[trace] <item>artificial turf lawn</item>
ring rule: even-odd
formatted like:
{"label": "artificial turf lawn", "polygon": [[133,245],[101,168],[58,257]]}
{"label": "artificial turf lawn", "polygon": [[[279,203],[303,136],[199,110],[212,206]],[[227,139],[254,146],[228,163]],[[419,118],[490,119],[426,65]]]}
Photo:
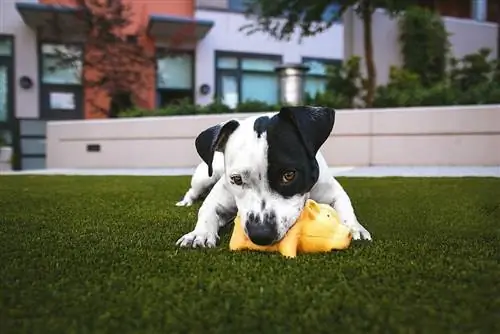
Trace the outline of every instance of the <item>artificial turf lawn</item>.
{"label": "artificial turf lawn", "polygon": [[185,333],[302,332],[319,333],[498,333],[500,308],[499,270],[500,178],[441,179],[385,178],[379,179],[339,179],[350,195],[360,220],[372,233],[374,243],[356,242],[346,251],[323,255],[310,253],[289,261],[278,254],[258,253],[231,253],[228,249],[228,231],[222,235],[222,246],[208,250],[189,250],[176,248],[175,241],[194,226],[197,207],[179,208],[174,206],[190,182],[187,177],[94,177],[4,176],[0,178],[0,333]]}

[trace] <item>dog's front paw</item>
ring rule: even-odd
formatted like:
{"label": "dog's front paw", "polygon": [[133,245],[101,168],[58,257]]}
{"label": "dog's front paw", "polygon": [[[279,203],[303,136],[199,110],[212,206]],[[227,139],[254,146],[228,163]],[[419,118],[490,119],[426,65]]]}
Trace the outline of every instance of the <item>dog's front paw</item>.
{"label": "dog's front paw", "polygon": [[211,248],[216,246],[216,242],[218,238],[217,234],[209,232],[203,231],[197,231],[195,230],[186,234],[177,240],[176,245],[182,247],[190,247],[194,248],[198,247],[205,248]]}
{"label": "dog's front paw", "polygon": [[345,224],[350,228],[353,240],[367,240],[371,241],[372,239],[371,235],[360,223],[356,222],[351,224],[347,223]]}
{"label": "dog's front paw", "polygon": [[192,205],[193,203],[194,202],[188,199],[184,199],[176,203],[176,206],[184,206],[188,207]]}

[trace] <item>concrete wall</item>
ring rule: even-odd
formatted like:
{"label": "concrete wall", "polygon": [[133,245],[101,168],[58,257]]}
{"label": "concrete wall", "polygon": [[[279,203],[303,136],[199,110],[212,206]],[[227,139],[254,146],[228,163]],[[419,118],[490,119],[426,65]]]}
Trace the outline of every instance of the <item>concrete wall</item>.
{"label": "concrete wall", "polygon": [[[15,110],[16,117],[27,118],[35,118],[39,117],[39,96],[38,73],[37,46],[36,33],[27,26],[25,24],[15,7],[16,0],[0,0],[0,34],[14,35],[15,53]],[[21,89],[18,84],[18,79],[23,76],[27,76],[33,79],[34,85],[31,89],[27,90]],[[37,0],[23,0],[23,2],[37,2]]]}
{"label": "concrete wall", "polygon": [[[330,166],[409,165],[432,166],[475,165],[500,166],[500,105],[487,106],[390,109],[372,110],[347,110],[339,111],[332,135],[323,146],[322,151]],[[195,137],[205,128],[234,117],[245,117],[245,114],[189,116],[108,120],[65,121],[49,122],[47,130],[47,168],[146,168],[193,167],[201,161],[196,152],[194,144]],[[89,144],[100,144],[100,152],[86,152]]]}
{"label": "concrete wall", "polygon": [[[196,10],[195,14],[196,18],[211,20],[216,23],[204,39],[199,42],[196,49],[196,88],[205,83],[215,88],[215,51],[223,51],[277,55],[281,55],[283,62],[302,62],[302,57],[337,59],[342,59],[344,54],[343,45],[343,24],[336,24],[324,33],[303,40],[301,45],[295,35],[290,42],[278,41],[263,33],[259,33],[249,36],[239,31],[240,27],[250,22],[246,19],[242,13],[237,13],[209,10]],[[203,96],[197,92],[196,101],[199,104],[211,103],[212,95]]]}
{"label": "concrete wall", "polygon": [[[451,51],[455,57],[461,57],[467,54],[475,52],[479,49],[485,47],[492,49],[492,57],[496,57],[497,51],[497,36],[498,32],[495,24],[465,19],[461,19],[445,17],[444,21],[446,28],[451,35],[449,38],[451,45]],[[399,32],[397,20],[392,20],[381,10],[377,10],[373,15],[373,22],[372,29],[374,45],[374,56],[377,73],[377,84],[383,84],[387,82],[389,75],[390,66],[401,66],[402,60],[398,38]],[[344,20],[345,60],[353,55],[364,56],[363,28],[362,22],[354,13],[350,9],[345,15]]]}

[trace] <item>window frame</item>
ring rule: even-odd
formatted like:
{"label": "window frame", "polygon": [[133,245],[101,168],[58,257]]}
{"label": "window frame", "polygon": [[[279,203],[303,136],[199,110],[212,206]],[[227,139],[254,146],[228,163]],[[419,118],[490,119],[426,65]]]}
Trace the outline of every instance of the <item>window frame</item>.
{"label": "window frame", "polygon": [[[85,56],[86,49],[84,43],[74,42],[63,42],[51,40],[43,40],[38,43],[38,50],[39,60],[38,59],[39,66],[39,84],[42,85],[62,87],[82,87],[83,85],[84,68]],[[82,80],[78,83],[61,83],[45,82],[43,73],[44,67],[44,59],[43,46],[46,45],[54,45],[76,47],[80,50],[81,56],[81,65],[80,76]]]}
{"label": "window frame", "polygon": [[[302,57],[301,60],[302,64],[307,65],[307,62],[320,62],[326,65],[327,66],[332,65],[341,66],[343,62],[343,60],[342,59],[334,58],[330,58],[308,57]],[[307,78],[326,79],[327,79],[327,74],[314,74],[316,73],[311,74],[307,71],[304,76],[304,94],[307,94],[306,87],[306,82]]]}
{"label": "window frame", "polygon": [[[252,53],[240,52],[222,51],[216,50],[214,60],[215,80],[215,90],[214,95],[217,99],[221,98],[221,79],[224,75],[236,77],[237,83],[238,100],[237,104],[242,104],[242,78],[244,74],[266,74],[275,75],[277,80],[279,80],[278,73],[274,71],[252,70],[244,70],[242,67],[242,60],[245,59],[271,60],[277,62],[277,65],[281,64],[284,56],[276,54],[268,54]],[[237,62],[237,65],[235,69],[226,69],[217,67],[219,58],[225,58],[223,57],[236,58]],[[277,92],[278,99],[277,103],[279,103],[280,90],[280,86],[278,82],[278,94]]]}
{"label": "window frame", "polygon": [[[195,90],[196,84],[195,80],[196,76],[196,50],[183,50],[177,49],[171,50],[166,47],[156,47],[155,52],[155,79],[156,103],[155,103],[157,107],[161,107],[161,93],[165,92],[182,93],[190,93],[190,101],[194,104],[195,98]],[[191,88],[187,89],[183,88],[164,88],[158,86],[158,60],[163,53],[166,55],[185,55],[187,54],[191,56]]]}

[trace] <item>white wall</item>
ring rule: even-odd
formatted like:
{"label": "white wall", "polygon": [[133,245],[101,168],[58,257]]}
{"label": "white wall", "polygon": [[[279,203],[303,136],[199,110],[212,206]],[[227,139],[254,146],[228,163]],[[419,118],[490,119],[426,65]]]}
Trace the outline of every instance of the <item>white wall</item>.
{"label": "white wall", "polygon": [[[480,106],[460,106],[382,109],[338,110],[333,131],[321,150],[330,167],[354,166],[500,166],[500,105]],[[183,116],[69,121],[50,121],[47,126],[47,168],[162,168],[195,167],[201,160],[195,149],[195,139],[199,133],[209,127],[232,118],[246,118],[249,114],[220,114],[214,115]],[[100,152],[89,152],[86,147],[91,144],[100,146]]]}
{"label": "white wall", "polygon": [[[344,33],[342,24],[336,24],[325,32],[314,37],[304,39],[300,45],[296,36],[289,42],[278,41],[263,33],[257,33],[248,37],[244,32],[240,32],[238,28],[250,22],[240,13],[221,12],[206,10],[196,10],[195,18],[211,20],[215,22],[214,26],[205,37],[198,43],[196,51],[196,87],[206,83],[212,87],[212,93],[215,87],[215,51],[225,51],[281,55],[283,62],[301,62],[302,57],[310,57],[334,59],[342,59],[344,52]],[[202,96],[197,91],[196,102],[200,104],[211,103],[213,94]]]}
{"label": "white wall", "polygon": [[[15,6],[16,0],[0,0],[0,34],[12,34],[15,38],[15,80],[15,113],[17,117],[28,118],[39,118],[39,100],[38,71],[37,50],[36,33],[25,24]],[[34,86],[28,90],[21,89],[18,84],[19,78],[23,76],[28,76],[33,80]],[[37,0],[23,0],[23,2],[37,2]]]}

